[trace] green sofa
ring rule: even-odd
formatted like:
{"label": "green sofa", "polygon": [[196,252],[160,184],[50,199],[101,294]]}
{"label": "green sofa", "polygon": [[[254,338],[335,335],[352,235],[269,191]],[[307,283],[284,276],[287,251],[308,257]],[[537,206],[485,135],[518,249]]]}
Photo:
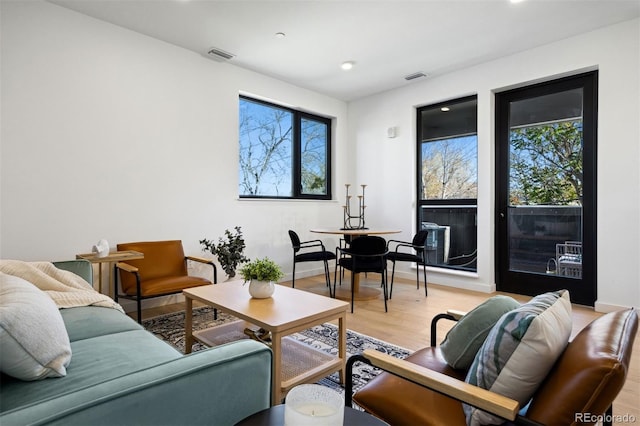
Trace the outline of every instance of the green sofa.
{"label": "green sofa", "polygon": [[[252,414],[270,406],[272,353],[267,346],[251,340],[244,340],[184,355],[144,329],[129,317],[114,309],[90,306],[60,310],[71,342],[72,355],[66,376],[35,381],[22,381],[2,374],[0,386],[0,424],[4,426],[35,424],[125,425],[129,424],[172,425],[231,425]],[[69,270],[92,282],[92,265],[85,261],[55,262],[57,268]]]}

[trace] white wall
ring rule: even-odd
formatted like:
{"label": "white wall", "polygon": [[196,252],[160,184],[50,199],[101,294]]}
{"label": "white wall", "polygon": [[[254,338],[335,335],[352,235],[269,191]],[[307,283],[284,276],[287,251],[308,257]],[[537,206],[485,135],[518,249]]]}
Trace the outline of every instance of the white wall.
{"label": "white wall", "polygon": [[[640,160],[640,21],[636,19],[457,72],[411,84],[400,89],[352,102],[349,106],[349,140],[356,145],[357,181],[370,184],[368,192],[374,202],[385,202],[382,207],[368,210],[373,222],[386,223],[404,230],[403,237],[409,239],[415,230],[415,173],[416,107],[473,94],[478,94],[479,185],[478,204],[478,276],[430,271],[429,281],[437,283],[485,291],[495,290],[494,251],[494,202],[494,92],[589,69],[599,69],[598,158],[598,294],[596,309],[605,311],[622,306],[640,306],[640,176],[639,172]],[[398,126],[398,138],[386,138],[386,127]]]}
{"label": "white wall", "polygon": [[[639,54],[639,23],[638,19],[448,75],[410,84],[401,89],[347,104],[231,65],[212,61],[194,53],[41,1],[1,2],[1,7],[1,30],[0,257],[28,260],[55,260],[73,258],[76,253],[87,252],[100,237],[112,242],[177,238],[183,240],[187,254],[200,254],[199,238],[216,238],[237,224],[243,227],[250,257],[268,255],[291,271],[291,248],[285,231],[296,228],[304,239],[311,227],[334,226],[342,221],[344,183],[367,184],[367,225],[399,227],[406,239],[412,236],[415,210],[415,107],[477,92],[479,116],[479,265],[477,277],[430,272],[430,281],[485,291],[494,289],[493,91],[595,66],[600,70],[598,194],[598,310],[640,304],[640,243]],[[249,92],[335,118],[333,172],[335,201],[241,201],[237,199],[238,92]],[[388,140],[385,128],[397,125],[398,137]],[[301,274],[320,273],[321,268],[302,269]],[[338,241],[324,238],[331,247]]]}
{"label": "white wall", "polygon": [[[252,93],[334,118],[334,181],[343,183],[348,157],[346,150],[346,103],[223,63],[218,63],[197,54],[45,2],[2,2],[2,74],[0,257],[28,260],[57,260],[74,258],[76,253],[86,253],[102,237],[112,243],[143,240],[182,239],[187,254],[202,255],[199,239],[216,239],[227,229],[242,225],[250,257],[269,256],[290,272],[292,251],[287,229],[296,229],[304,239],[310,237],[309,228],[340,224],[342,211],[337,201],[239,201],[238,196],[238,92]],[[321,265],[299,265],[301,276],[310,266],[315,274],[322,270]]]}

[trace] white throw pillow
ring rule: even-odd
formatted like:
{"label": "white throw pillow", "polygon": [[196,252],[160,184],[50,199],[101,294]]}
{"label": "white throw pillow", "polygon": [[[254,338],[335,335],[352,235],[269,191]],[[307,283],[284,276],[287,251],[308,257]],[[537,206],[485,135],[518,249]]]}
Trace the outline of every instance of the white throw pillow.
{"label": "white throw pillow", "polygon": [[36,380],[52,377],[61,377],[66,375],[66,369],[71,359],[71,348],[69,338],[61,314],[51,298],[28,281],[15,276],[0,273],[0,372],[22,380]]}
{"label": "white throw pillow", "polygon": [[[571,305],[568,291],[562,291],[546,293],[535,297],[527,303],[503,315],[490,332],[475,358],[466,377],[467,382],[518,401],[522,406],[528,402],[566,347],[572,328]],[[504,421],[499,418],[467,404],[463,405],[468,425],[479,425],[500,424]]]}

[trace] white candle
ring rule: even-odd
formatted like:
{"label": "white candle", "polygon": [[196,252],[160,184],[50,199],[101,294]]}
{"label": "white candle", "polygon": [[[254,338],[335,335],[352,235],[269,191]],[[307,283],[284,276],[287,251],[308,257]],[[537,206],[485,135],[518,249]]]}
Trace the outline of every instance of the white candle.
{"label": "white candle", "polygon": [[337,411],[333,406],[319,402],[317,403],[311,403],[301,404],[296,407],[295,411],[299,413],[314,417],[319,416],[325,416],[334,415]]}
{"label": "white candle", "polygon": [[284,422],[285,426],[341,426],[343,423],[344,411],[344,401],[341,395],[330,388],[318,385],[301,385],[292,389],[286,397]]}

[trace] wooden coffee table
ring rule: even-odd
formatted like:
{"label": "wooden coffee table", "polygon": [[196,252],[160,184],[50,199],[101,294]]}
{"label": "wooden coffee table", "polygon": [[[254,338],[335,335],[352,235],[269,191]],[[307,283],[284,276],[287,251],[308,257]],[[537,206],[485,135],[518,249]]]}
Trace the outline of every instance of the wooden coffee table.
{"label": "wooden coffee table", "polygon": [[[303,383],[312,383],[338,370],[340,381],[344,383],[346,355],[346,317],[349,304],[343,301],[283,286],[277,285],[272,297],[264,299],[255,299],[250,296],[247,286],[243,286],[243,281],[239,280],[187,289],[183,291],[186,303],[185,330],[185,353],[190,353],[195,339],[210,347],[231,340],[244,337],[243,330],[249,325],[271,331],[272,365],[273,378],[272,389],[272,405],[280,404],[284,396],[293,386]],[[333,356],[286,336],[332,320],[338,319],[338,356]],[[192,333],[192,319],[193,299],[228,313],[242,320],[217,326]]]}

